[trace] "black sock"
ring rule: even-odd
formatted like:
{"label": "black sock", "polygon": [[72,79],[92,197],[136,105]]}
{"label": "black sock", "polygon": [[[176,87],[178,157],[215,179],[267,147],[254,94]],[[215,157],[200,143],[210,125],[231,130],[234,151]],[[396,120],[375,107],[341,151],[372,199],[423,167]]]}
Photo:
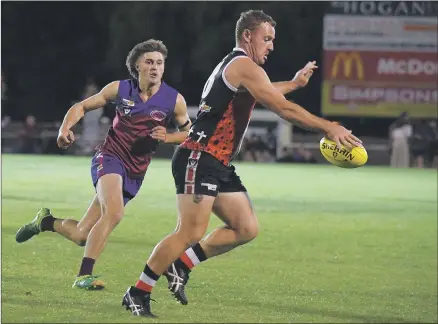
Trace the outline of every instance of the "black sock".
{"label": "black sock", "polygon": [[186,273],[190,273],[191,271],[192,270],[188,268],[190,267],[187,267],[185,263],[180,259],[182,258],[178,258],[174,263],[175,267],[181,269]]}
{"label": "black sock", "polygon": [[54,227],[54,223],[56,219],[51,215],[44,217],[41,222],[41,230],[42,232],[46,231],[50,231],[55,232]]}
{"label": "black sock", "polygon": [[192,247],[192,248],[199,260],[201,262],[205,261],[207,258],[204,251],[199,243],[198,243]]}
{"label": "black sock", "polygon": [[[199,243],[197,243],[197,244],[191,247],[193,251],[199,260],[201,262],[205,261],[207,258],[204,251]],[[184,272],[189,273],[191,272],[191,268],[189,268],[185,262],[179,257],[174,263],[176,267],[182,269]]]}
{"label": "black sock", "polygon": [[95,260],[91,258],[85,257],[84,257],[82,261],[82,262],[78,276],[91,275],[92,273],[95,262]]}
{"label": "black sock", "polygon": [[158,281],[158,280],[160,276],[161,275],[158,275],[152,271],[148,265],[146,264],[143,272],[149,277],[154,280],[157,281]]}

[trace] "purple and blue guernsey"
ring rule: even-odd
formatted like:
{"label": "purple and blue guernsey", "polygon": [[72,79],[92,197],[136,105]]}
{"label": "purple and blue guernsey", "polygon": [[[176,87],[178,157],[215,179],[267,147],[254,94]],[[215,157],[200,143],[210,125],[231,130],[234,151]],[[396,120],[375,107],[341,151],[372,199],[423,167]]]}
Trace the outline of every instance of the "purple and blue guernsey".
{"label": "purple and blue guernsey", "polygon": [[122,188],[123,200],[125,205],[137,195],[152,157],[158,146],[158,141],[149,136],[156,125],[166,127],[173,115],[178,92],[163,82],[158,91],[145,102],[141,99],[138,86],[131,80],[122,80],[119,85],[118,94],[116,100],[116,115],[103,144],[97,147],[97,151],[92,160],[91,173],[93,185],[97,186],[99,178],[107,174],[119,174],[123,180]]}
{"label": "purple and blue guernsey", "polygon": [[158,91],[145,102],[140,97],[138,85],[134,85],[133,80],[121,80],[116,101],[116,115],[113,121],[113,125],[109,130],[104,143],[99,149],[103,154],[109,154],[114,155],[121,160],[130,177],[144,177],[152,157],[158,145],[158,141],[149,136],[155,126],[166,126],[169,121],[172,117],[175,106],[178,92],[163,81]]}

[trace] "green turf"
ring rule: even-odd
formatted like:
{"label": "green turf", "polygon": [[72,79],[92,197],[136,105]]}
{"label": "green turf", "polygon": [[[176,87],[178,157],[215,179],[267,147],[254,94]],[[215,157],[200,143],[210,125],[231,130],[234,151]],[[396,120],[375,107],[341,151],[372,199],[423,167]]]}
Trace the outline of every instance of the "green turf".
{"label": "green turf", "polygon": [[[78,219],[83,215],[94,192],[89,175],[89,159],[70,157],[2,155],[2,322],[30,323],[41,322],[134,323],[157,322],[405,322],[437,322],[437,170],[406,170],[371,167],[348,170],[326,165],[237,164],[237,170],[249,191],[259,217],[261,230],[256,240],[226,255],[209,260],[194,270],[187,290],[189,306],[181,306],[171,299],[164,280],[160,280],[155,288],[153,310],[160,318],[156,320],[133,317],[120,306],[122,296],[128,286],[135,283],[144,266],[144,262],[157,242],[174,229],[176,222],[174,187],[169,160],[154,160],[138,197],[127,206],[125,218],[109,239],[109,243],[95,269],[95,273],[104,275],[108,289],[94,292],[77,291],[71,288],[84,250],[53,233],[43,233],[24,244],[16,244],[14,236],[19,226],[32,219],[40,206],[50,207],[57,217]],[[219,225],[213,216],[211,227]]]}

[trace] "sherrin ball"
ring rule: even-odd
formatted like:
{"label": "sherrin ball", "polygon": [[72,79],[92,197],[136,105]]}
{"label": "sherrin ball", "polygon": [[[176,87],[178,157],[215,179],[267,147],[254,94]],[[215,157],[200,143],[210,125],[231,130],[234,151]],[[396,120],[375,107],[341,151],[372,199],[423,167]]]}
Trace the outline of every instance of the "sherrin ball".
{"label": "sherrin ball", "polygon": [[362,166],[366,163],[368,159],[368,155],[366,149],[361,146],[357,146],[351,149],[348,148],[343,145],[340,147],[333,141],[324,137],[320,141],[320,149],[321,153],[326,160],[332,164],[342,168],[356,168]]}

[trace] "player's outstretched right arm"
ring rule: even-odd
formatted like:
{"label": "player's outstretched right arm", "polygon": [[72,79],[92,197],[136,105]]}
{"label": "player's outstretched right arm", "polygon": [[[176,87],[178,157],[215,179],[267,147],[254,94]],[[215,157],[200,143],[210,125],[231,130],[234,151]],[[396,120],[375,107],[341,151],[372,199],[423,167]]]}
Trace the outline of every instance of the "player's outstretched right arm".
{"label": "player's outstretched right arm", "polygon": [[342,143],[348,147],[352,147],[360,145],[361,141],[348,130],[336,123],[331,122],[322,118],[315,116],[297,104],[290,102],[273,86],[264,70],[258,66],[252,61],[248,59],[242,59],[235,62],[235,69],[240,81],[240,85],[246,88],[259,103],[271,110],[284,119],[299,126],[317,131],[323,131],[329,138],[333,140],[339,145]]}
{"label": "player's outstretched right arm", "polygon": [[70,108],[65,116],[62,124],[59,130],[57,141],[58,147],[65,149],[69,146],[74,142],[74,135],[71,129],[84,116],[86,112],[100,108],[106,105],[110,101],[115,99],[118,93],[119,81],[113,81],[107,85],[98,93],[82,101],[75,104]]}

